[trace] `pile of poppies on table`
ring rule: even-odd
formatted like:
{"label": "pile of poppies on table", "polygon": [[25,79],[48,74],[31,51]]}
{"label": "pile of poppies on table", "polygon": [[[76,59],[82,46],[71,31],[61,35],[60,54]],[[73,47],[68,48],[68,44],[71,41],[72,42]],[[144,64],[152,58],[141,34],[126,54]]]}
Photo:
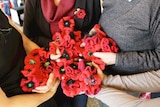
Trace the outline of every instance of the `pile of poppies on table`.
{"label": "pile of poppies on table", "polygon": [[[101,79],[97,74],[97,69],[92,65],[92,61],[93,62],[99,66],[101,70],[104,70],[106,64],[103,62],[98,58],[93,55],[94,52],[117,52],[118,50],[117,44],[116,44],[114,40],[108,37],[106,33],[101,30],[101,26],[97,23],[94,27],[94,33],[90,34],[84,34],[80,31],[74,31],[75,21],[68,16],[61,19],[58,24],[61,31],[54,34],[52,38],[53,42],[49,42],[49,47],[35,49],[32,51],[25,57],[24,62],[25,65],[23,70],[21,70],[21,72],[24,76],[21,81],[20,85],[23,91],[27,92],[31,92],[35,87],[46,85],[49,75],[52,71],[54,74],[54,76],[61,80],[61,85],[64,94],[70,97],[73,97],[81,93],[84,93],[88,95],[94,95],[98,93],[100,91]],[[58,54],[62,55],[59,57],[61,58],[55,59],[51,57]],[[81,45],[84,44],[84,46]]]}

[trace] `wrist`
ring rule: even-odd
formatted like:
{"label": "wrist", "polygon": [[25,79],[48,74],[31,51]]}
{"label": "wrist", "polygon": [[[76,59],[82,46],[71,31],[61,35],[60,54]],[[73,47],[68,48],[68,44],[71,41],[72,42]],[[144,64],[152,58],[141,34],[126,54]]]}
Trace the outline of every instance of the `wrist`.
{"label": "wrist", "polygon": [[104,75],[102,79],[102,85],[105,85],[106,81],[108,76],[106,75]]}

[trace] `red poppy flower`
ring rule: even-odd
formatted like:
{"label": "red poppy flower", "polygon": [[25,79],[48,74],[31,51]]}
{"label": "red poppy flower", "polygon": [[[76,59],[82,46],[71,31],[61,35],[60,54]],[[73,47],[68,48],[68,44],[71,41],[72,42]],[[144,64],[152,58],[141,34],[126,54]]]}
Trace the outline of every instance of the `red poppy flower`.
{"label": "red poppy flower", "polygon": [[73,62],[72,60],[68,60],[64,58],[61,58],[59,62],[57,62],[57,66],[54,67],[53,72],[55,76],[61,80],[66,79],[67,78],[66,73],[65,65],[66,66],[67,66]]}
{"label": "red poppy flower", "polygon": [[48,58],[49,58],[50,54],[50,53],[47,48],[42,48],[39,50],[39,54],[41,57]]}
{"label": "red poppy flower", "polygon": [[[35,56],[32,54],[30,54],[26,56],[24,60],[24,64],[27,65],[29,65],[35,67],[40,65],[40,58],[39,54]],[[37,53],[36,52],[36,54],[37,54]]]}
{"label": "red poppy flower", "polygon": [[78,8],[75,13],[78,18],[80,19],[84,19],[84,18],[86,15],[86,13],[84,9],[80,9]]}
{"label": "red poppy flower", "polygon": [[66,73],[64,67],[65,66],[56,66],[55,68],[54,66],[53,72],[55,77],[56,77],[61,80],[64,79],[65,79],[66,75],[65,76]]}
{"label": "red poppy flower", "polygon": [[90,50],[94,52],[99,51],[101,51],[101,46],[100,45],[103,38],[107,38],[103,35],[105,34],[101,34],[104,32],[100,32],[102,31],[97,28],[95,29],[98,31],[95,31],[96,33],[92,35],[86,35],[83,39],[82,41],[85,43],[85,50]]}
{"label": "red poppy flower", "polygon": [[95,24],[93,28],[97,34],[98,32],[100,36],[105,37],[108,35],[102,30],[100,25],[99,24]]}
{"label": "red poppy flower", "polygon": [[24,70],[21,70],[21,73],[26,77],[30,77],[31,76],[36,72],[37,68],[34,67],[29,65],[25,65],[24,68]]}
{"label": "red poppy flower", "polygon": [[35,87],[39,86],[39,82],[33,77],[29,77],[31,78],[25,79],[23,78],[21,81],[20,86],[21,86],[23,91],[28,92],[32,92],[33,89],[35,89]]}
{"label": "red poppy flower", "polygon": [[71,64],[67,66],[65,66],[66,76],[70,77],[72,80],[78,80],[80,75],[81,75],[82,72],[78,69],[78,64],[74,63]]}
{"label": "red poppy flower", "polygon": [[70,35],[64,35],[64,38],[63,38],[65,41],[63,46],[64,48],[68,48],[72,49],[75,43],[75,40],[71,39]]}
{"label": "red poppy flower", "polygon": [[85,38],[84,42],[85,44],[85,50],[92,50],[93,52],[100,51],[100,47],[101,49],[100,44],[101,40],[97,35],[93,35],[95,36]]}
{"label": "red poppy flower", "polygon": [[101,41],[100,46],[101,44],[101,48],[103,52],[118,52],[118,48],[116,44],[113,40],[114,39],[108,38],[103,38]]}
{"label": "red poppy flower", "polygon": [[81,41],[82,37],[81,31],[72,31],[74,32],[70,32],[70,34],[71,38],[75,40],[77,42]]}
{"label": "red poppy flower", "polygon": [[110,44],[110,42],[108,38],[103,38],[101,41],[100,46],[101,44],[101,48],[103,52],[112,52],[111,48],[109,44]]}
{"label": "red poppy flower", "polygon": [[75,24],[74,19],[73,19],[69,16],[65,16],[67,17],[63,17],[59,22],[58,25],[62,32],[63,31],[69,31],[69,32],[74,30],[74,28]]}
{"label": "red poppy flower", "polygon": [[80,42],[76,42],[73,48],[73,50],[75,50],[79,57],[81,55],[82,57],[82,53],[86,50],[84,48],[80,46],[82,44],[81,40]]}
{"label": "red poppy flower", "polygon": [[50,73],[54,70],[53,69],[56,65],[56,61],[49,59],[42,58],[41,60],[41,64],[38,69],[39,69],[46,73]]}
{"label": "red poppy flower", "polygon": [[60,61],[57,62],[57,65],[60,66],[64,66],[65,65],[66,66],[72,63],[73,63],[73,59],[69,59],[69,60],[65,58],[60,58]]}
{"label": "red poppy flower", "polygon": [[49,50],[51,53],[52,54],[56,54],[57,45],[55,43],[51,42],[49,42]]}
{"label": "red poppy flower", "polygon": [[52,54],[56,54],[56,51],[57,47],[54,43],[50,42],[49,45],[49,47],[44,48],[40,48],[39,50],[39,54],[42,58],[43,57],[47,59],[50,58],[51,53]]}
{"label": "red poppy flower", "polygon": [[95,94],[99,91],[101,83],[101,79],[97,74],[96,68],[95,68],[92,66],[90,66],[86,65],[86,67],[84,71],[82,73],[79,79],[79,80],[84,82],[85,85],[83,85],[84,90],[85,88],[85,93],[90,95],[91,94]]}
{"label": "red poppy flower", "polygon": [[91,75],[91,76],[84,78],[84,84],[85,82],[84,88],[86,89],[85,93],[88,95],[94,95],[98,93],[100,91],[101,79],[98,75]]}
{"label": "red poppy flower", "polygon": [[29,55],[33,56],[37,57],[35,56],[39,56],[39,49],[41,48],[37,48],[33,50],[29,53]]}
{"label": "red poppy flower", "polygon": [[65,41],[63,38],[63,34],[62,36],[61,33],[57,32],[52,36],[52,40],[56,43],[57,43],[58,46],[63,46],[63,45]]}
{"label": "red poppy flower", "polygon": [[45,73],[43,70],[39,69],[38,74],[39,75],[34,75],[35,79],[38,81],[40,86],[42,86],[46,85],[47,81],[49,77],[49,73]]}
{"label": "red poppy flower", "polygon": [[94,51],[87,50],[89,51],[84,51],[83,53],[83,57],[85,60],[86,61],[90,61],[96,58],[97,57],[93,56],[93,53]]}
{"label": "red poppy flower", "polygon": [[53,72],[54,67],[57,66],[55,61],[51,60],[50,60],[49,64],[45,65],[44,65],[46,69],[45,71],[46,73],[50,73]]}
{"label": "red poppy flower", "polygon": [[85,50],[88,50],[86,51],[90,50],[94,52],[97,51],[95,49],[95,45],[93,40],[91,40],[87,39],[84,43],[85,43]]}
{"label": "red poppy flower", "polygon": [[93,75],[91,68],[92,67],[86,66],[88,67],[84,69],[86,70],[82,71],[82,73],[79,77],[79,81],[84,81],[85,78],[90,76]]}
{"label": "red poppy flower", "polygon": [[81,87],[82,89],[81,85],[81,81],[78,81],[70,79],[64,79],[63,81],[62,79],[61,86],[63,90],[63,93],[68,96],[71,97],[73,97],[77,95],[82,92]]}
{"label": "red poppy flower", "polygon": [[47,72],[43,70],[44,69],[39,68],[34,70],[36,71],[32,73],[33,74],[29,76],[26,78],[35,77],[33,78],[37,80],[37,83],[38,81],[40,85],[45,85],[49,76],[49,74],[44,72]]}
{"label": "red poppy flower", "polygon": [[110,43],[109,44],[110,48],[111,46],[112,52],[118,52],[119,49],[116,43],[112,38],[108,38]]}
{"label": "red poppy flower", "polygon": [[46,73],[51,73],[53,70],[53,65],[52,67],[51,62],[46,60],[45,62],[42,62],[41,66],[39,68],[40,70]]}

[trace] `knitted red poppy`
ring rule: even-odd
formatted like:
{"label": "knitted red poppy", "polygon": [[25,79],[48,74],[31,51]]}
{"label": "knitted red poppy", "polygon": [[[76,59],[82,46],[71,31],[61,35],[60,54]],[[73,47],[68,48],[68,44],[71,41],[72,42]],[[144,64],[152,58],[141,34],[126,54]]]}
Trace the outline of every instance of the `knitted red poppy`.
{"label": "knitted red poppy", "polygon": [[77,18],[81,19],[85,19],[84,18],[86,15],[86,13],[84,9],[77,9],[76,13],[75,13],[77,17]]}
{"label": "knitted red poppy", "polygon": [[21,81],[20,87],[21,86],[23,91],[27,92],[31,92],[35,87],[39,86],[39,82],[37,82],[37,81],[34,77],[30,77],[26,79],[24,77]]}
{"label": "knitted red poppy", "polygon": [[77,95],[81,93],[83,88],[82,89],[81,81],[77,81],[76,79],[76,81],[68,78],[63,80],[62,79],[61,86],[63,90],[63,93],[68,96],[71,97],[75,97],[73,96]]}

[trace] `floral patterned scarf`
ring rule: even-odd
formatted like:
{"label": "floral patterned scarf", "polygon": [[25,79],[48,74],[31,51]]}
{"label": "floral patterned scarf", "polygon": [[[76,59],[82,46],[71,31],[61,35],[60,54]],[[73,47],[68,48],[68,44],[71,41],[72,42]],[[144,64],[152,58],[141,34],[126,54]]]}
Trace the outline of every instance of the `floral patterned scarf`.
{"label": "floral patterned scarf", "polygon": [[52,35],[56,32],[61,30],[57,27],[58,25],[58,23],[61,18],[65,16],[69,16],[73,17],[74,16],[74,12],[75,0],[61,0],[58,6],[55,5],[54,0],[41,0],[41,5],[43,14],[45,18],[50,25],[50,30],[52,34]]}

